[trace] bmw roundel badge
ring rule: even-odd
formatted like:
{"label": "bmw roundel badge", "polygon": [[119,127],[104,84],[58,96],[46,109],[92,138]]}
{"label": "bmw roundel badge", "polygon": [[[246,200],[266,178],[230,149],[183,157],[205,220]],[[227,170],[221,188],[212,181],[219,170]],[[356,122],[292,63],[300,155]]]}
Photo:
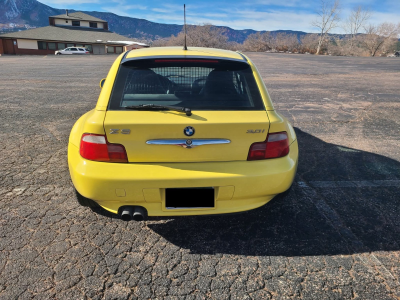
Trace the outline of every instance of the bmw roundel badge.
{"label": "bmw roundel badge", "polygon": [[193,136],[195,132],[195,129],[193,127],[189,126],[187,126],[184,130],[184,134],[187,136]]}

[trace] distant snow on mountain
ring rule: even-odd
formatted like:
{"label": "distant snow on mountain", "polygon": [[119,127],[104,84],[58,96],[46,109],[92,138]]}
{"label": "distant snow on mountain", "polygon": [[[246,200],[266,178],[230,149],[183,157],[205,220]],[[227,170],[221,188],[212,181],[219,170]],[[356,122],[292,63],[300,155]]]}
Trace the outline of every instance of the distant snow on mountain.
{"label": "distant snow on mountain", "polygon": [[[41,3],[36,0],[0,0],[0,32],[7,32],[45,26],[48,26],[48,17],[65,13],[63,9],[57,9]],[[83,11],[85,13],[104,20],[108,22],[110,30],[122,35],[143,40],[151,40],[169,37],[177,34],[182,31],[182,25],[157,23],[142,19],[120,16],[113,13]],[[234,41],[242,43],[249,35],[258,32],[250,29],[244,30],[236,30],[229,27],[217,26],[223,28],[230,41]],[[299,36],[306,34],[305,32],[295,31],[276,31],[279,32],[285,32],[297,34]]]}

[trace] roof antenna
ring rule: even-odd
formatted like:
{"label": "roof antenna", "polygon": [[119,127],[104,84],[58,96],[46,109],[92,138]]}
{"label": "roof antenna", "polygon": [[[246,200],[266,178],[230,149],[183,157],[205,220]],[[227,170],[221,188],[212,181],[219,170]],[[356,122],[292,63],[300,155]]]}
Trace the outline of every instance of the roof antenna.
{"label": "roof antenna", "polygon": [[186,37],[187,33],[186,32],[186,14],[185,3],[184,5],[184,46],[183,50],[188,50],[187,48]]}

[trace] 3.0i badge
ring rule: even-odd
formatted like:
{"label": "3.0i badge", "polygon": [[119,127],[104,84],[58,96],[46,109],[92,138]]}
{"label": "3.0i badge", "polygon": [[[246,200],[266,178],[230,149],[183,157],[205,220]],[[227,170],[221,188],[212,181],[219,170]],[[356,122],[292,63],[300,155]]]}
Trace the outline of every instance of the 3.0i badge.
{"label": "3.0i badge", "polygon": [[193,127],[189,126],[187,126],[186,128],[185,126],[184,133],[186,136],[193,136],[195,132],[195,129]]}

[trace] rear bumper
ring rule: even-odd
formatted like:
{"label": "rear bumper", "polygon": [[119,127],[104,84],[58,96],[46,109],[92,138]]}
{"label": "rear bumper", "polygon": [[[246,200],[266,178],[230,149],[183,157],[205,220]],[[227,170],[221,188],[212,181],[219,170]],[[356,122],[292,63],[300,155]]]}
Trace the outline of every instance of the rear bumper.
{"label": "rear bumper", "polygon": [[[289,154],[282,158],[258,161],[211,162],[197,163],[131,163],[127,164],[96,162],[83,159],[80,155],[77,147],[70,143],[68,149],[68,162],[71,178],[75,187],[80,194],[95,201],[104,208],[114,213],[118,212],[119,207],[127,205],[143,206],[147,209],[149,216],[191,215],[231,213],[253,209],[263,205],[269,201],[276,195],[285,191],[291,186],[296,172],[298,159],[298,149],[297,140],[291,144]],[[215,187],[215,208],[198,209],[166,210],[165,205],[165,188],[206,187]]]}

